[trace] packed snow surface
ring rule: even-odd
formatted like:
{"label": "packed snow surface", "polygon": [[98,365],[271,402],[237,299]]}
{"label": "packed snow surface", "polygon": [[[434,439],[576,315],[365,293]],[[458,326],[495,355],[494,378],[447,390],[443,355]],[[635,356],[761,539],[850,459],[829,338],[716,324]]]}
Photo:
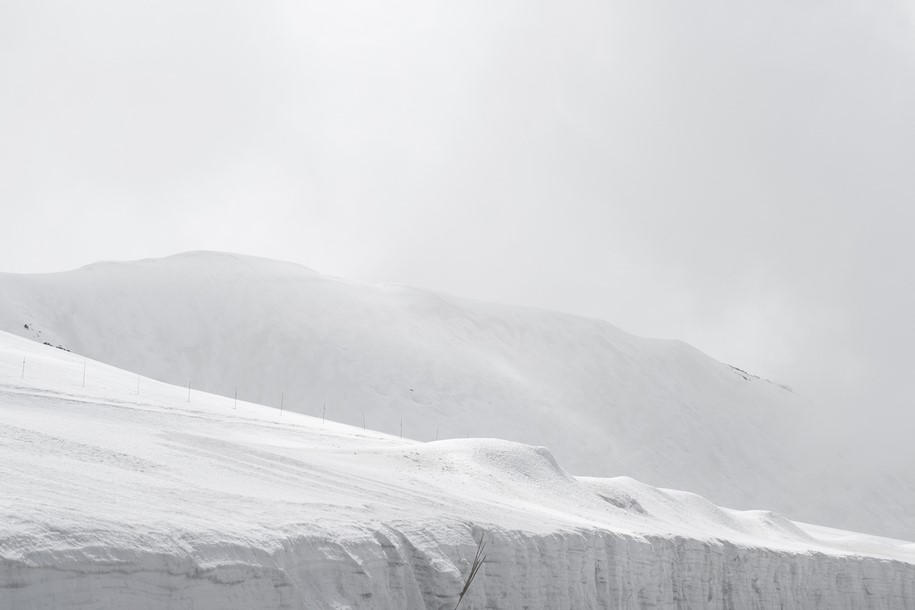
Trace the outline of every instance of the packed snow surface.
{"label": "packed snow surface", "polygon": [[166,258],[124,263],[100,263],[70,272],[34,275],[0,274],[0,329],[175,384],[274,406],[377,430],[423,440],[472,437],[494,437],[548,447],[568,470],[578,475],[609,476],[627,475],[654,485],[688,489],[726,506],[776,510],[793,518],[909,539],[915,531],[915,482],[907,464],[867,470],[851,445],[839,452],[820,444],[823,422],[801,395],[712,359],[681,342],[637,338],[605,322],[551,312],[474,302],[398,286],[370,286],[323,276],[297,265],[231,254],[196,252]]}
{"label": "packed snow surface", "polygon": [[690,493],[655,488],[628,478],[570,477],[546,448],[493,439],[461,439],[421,442],[155,381],[61,350],[0,332],[0,608],[397,608],[453,608],[479,538],[488,540],[487,560],[465,603],[467,608],[911,608],[915,602],[915,544],[797,523],[769,511],[729,511]]}

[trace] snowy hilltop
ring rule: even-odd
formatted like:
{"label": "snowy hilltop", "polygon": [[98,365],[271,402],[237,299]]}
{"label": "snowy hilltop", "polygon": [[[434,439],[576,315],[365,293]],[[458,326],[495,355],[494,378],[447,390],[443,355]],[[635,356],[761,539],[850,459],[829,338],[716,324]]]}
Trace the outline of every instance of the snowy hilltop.
{"label": "snowy hilltop", "polygon": [[714,360],[682,342],[635,337],[603,321],[546,311],[476,302],[399,286],[371,286],[325,276],[294,264],[232,254],[194,252],[161,259],[95,264],[69,272],[30,275],[0,274],[0,329],[170,383],[424,441],[489,436],[548,448],[572,474],[604,477],[629,476],[649,484],[690,490],[726,507],[771,509],[795,519],[905,538],[915,532],[914,489],[901,465],[899,472],[863,472],[851,454],[837,454],[821,446],[820,422],[803,395]]}
{"label": "snowy hilltop", "polygon": [[0,331],[0,608],[173,609],[328,608],[453,609],[479,538],[487,540],[487,556],[462,608],[903,608],[915,605],[915,548],[913,544],[798,523],[768,511],[738,511],[721,508],[694,494],[651,487],[629,478],[572,477],[546,448],[493,439],[461,439],[421,442],[157,381]]}

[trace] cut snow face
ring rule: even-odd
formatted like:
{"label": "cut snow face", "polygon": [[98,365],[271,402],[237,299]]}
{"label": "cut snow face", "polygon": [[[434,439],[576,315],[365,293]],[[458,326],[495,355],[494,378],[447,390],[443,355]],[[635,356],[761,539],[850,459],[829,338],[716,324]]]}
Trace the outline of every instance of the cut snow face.
{"label": "cut snow face", "polygon": [[739,511],[722,508],[694,494],[655,488],[629,478],[574,478],[548,449],[499,439],[454,439],[425,443],[160,382],[0,331],[0,607],[151,608],[453,608],[480,536],[487,537],[487,559],[468,595],[466,607],[567,608],[673,604],[675,599],[695,607],[798,607],[815,598],[827,607],[906,607],[915,601],[915,547],[910,543],[806,525],[768,511]]}
{"label": "cut snow face", "polygon": [[795,518],[899,536],[915,530],[914,491],[906,473],[861,473],[850,455],[838,456],[819,447],[819,425],[802,397],[780,386],[714,360],[683,343],[634,337],[605,322],[545,311],[480,303],[396,286],[369,286],[326,277],[296,265],[237,255],[197,252],[167,258],[124,263],[99,263],[71,272],[36,275],[0,274],[0,328],[164,381],[329,419],[420,440],[490,436],[548,448],[572,474],[594,476],[630,476],[650,484],[687,489],[728,507],[773,509]]}

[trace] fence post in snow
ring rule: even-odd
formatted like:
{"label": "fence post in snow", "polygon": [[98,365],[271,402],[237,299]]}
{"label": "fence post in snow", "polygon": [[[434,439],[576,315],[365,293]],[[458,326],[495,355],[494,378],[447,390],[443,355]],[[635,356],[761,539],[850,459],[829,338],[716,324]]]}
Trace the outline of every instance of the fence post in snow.
{"label": "fence post in snow", "polygon": [[26,359],[24,356],[22,363],[22,367],[21,378],[24,379],[25,370],[26,364]]}

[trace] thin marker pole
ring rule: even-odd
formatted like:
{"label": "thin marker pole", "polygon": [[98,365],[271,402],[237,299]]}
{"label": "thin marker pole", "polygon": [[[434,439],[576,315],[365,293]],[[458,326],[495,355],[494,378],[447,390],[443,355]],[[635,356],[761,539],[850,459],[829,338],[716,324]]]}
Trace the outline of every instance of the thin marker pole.
{"label": "thin marker pole", "polygon": [[24,379],[25,370],[26,364],[26,359],[25,357],[23,358],[22,367],[21,378]]}
{"label": "thin marker pole", "polygon": [[284,393],[281,393],[281,406],[280,404],[281,415],[283,414],[284,408]]}
{"label": "thin marker pole", "polygon": [[85,360],[84,361],[83,372],[82,383],[82,387],[85,388],[86,386],[86,374],[87,364]]}
{"label": "thin marker pole", "polygon": [[366,428],[365,415],[364,410],[362,413],[362,425],[364,432]]}
{"label": "thin marker pole", "polygon": [[237,409],[237,386],[235,389],[234,398],[234,402],[233,409]]}
{"label": "thin marker pole", "polygon": [[326,400],[325,400],[322,407],[322,424],[325,423],[326,411]]}
{"label": "thin marker pole", "polygon": [[188,380],[187,389],[187,401],[189,404],[190,400],[191,382],[189,381]]}
{"label": "thin marker pole", "polygon": [[401,415],[400,422],[400,437],[402,440],[403,436],[403,418]]}

